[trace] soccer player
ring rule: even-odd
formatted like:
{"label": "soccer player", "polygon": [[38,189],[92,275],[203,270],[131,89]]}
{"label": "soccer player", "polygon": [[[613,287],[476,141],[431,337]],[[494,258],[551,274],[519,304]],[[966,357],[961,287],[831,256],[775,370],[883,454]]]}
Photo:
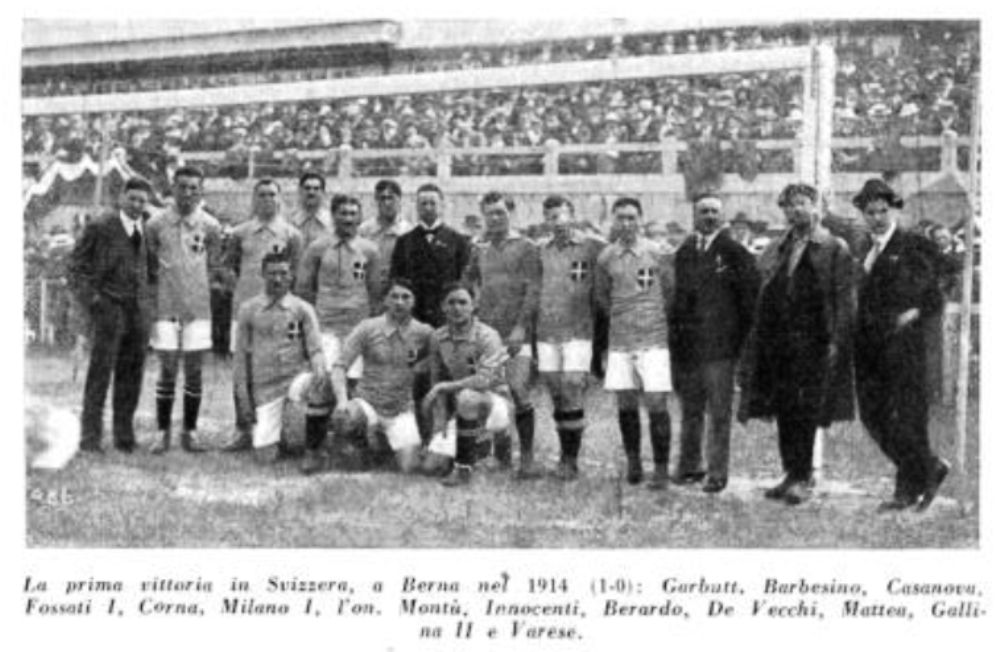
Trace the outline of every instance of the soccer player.
{"label": "soccer player", "polygon": [[412,229],[412,224],[401,216],[401,205],[402,191],[399,183],[389,179],[382,179],[375,184],[374,192],[377,214],[375,218],[364,222],[359,229],[360,236],[373,242],[379,247],[379,269],[384,290],[388,282],[393,250],[398,239]]}
{"label": "soccer player", "polygon": [[[498,192],[489,192],[481,198],[480,206],[485,222],[483,237],[474,243],[469,267],[466,273],[467,282],[476,290],[479,318],[503,337],[510,358],[505,365],[505,375],[515,406],[515,421],[520,447],[520,465],[516,477],[523,480],[541,476],[534,464],[534,435],[535,415],[531,397],[532,359],[531,341],[532,327],[541,294],[542,270],[538,249],[532,242],[511,228],[511,215],[515,209],[513,199]],[[495,456],[503,468],[511,467],[511,444],[509,432],[504,430],[494,442]]]}
{"label": "soccer player", "polygon": [[[317,318],[310,304],[291,294],[291,264],[285,253],[269,253],[262,258],[263,293],[243,303],[239,309],[235,354],[235,382],[238,407],[253,426],[251,441],[263,461],[279,460],[284,407],[293,383],[302,371],[310,369],[313,375],[312,384],[315,395],[321,396],[328,381]],[[324,439],[330,404],[327,409],[309,410],[306,419],[306,441]],[[313,402],[324,403],[321,399]]]}
{"label": "soccer player", "polygon": [[[384,299],[386,311],[383,315],[364,320],[350,334],[332,371],[332,376],[336,399],[335,434],[337,440],[351,441],[365,451],[390,449],[395,453],[400,470],[407,473],[417,470],[420,462],[421,440],[414,412],[412,392],[414,374],[424,370],[433,328],[411,317],[415,297],[411,284],[403,279],[392,279]],[[308,453],[303,468],[307,474],[321,469],[325,462],[320,452],[323,441],[308,442]],[[358,360],[364,360],[363,373],[352,401],[348,396],[347,370]]]}
{"label": "soccer player", "polygon": [[326,182],[324,177],[319,173],[310,171],[302,174],[299,180],[299,205],[292,216],[290,221],[301,233],[305,249],[319,237],[333,233],[332,217],[325,201]]}
{"label": "soccer player", "polygon": [[[322,340],[328,368],[332,367],[339,355],[342,345],[352,329],[365,319],[381,311],[381,284],[377,245],[356,235],[361,219],[361,206],[357,199],[343,195],[333,197],[332,210],[335,221],[335,234],[322,236],[309,247],[302,258],[296,284],[296,293],[315,307],[322,331]],[[357,363],[350,371],[350,378],[359,378],[361,364]]]}
{"label": "soccer player", "polygon": [[648,412],[654,465],[654,474],[649,486],[656,491],[667,488],[669,481],[668,468],[671,426],[667,403],[671,388],[671,367],[667,336],[666,309],[673,289],[671,250],[641,237],[642,206],[636,198],[620,197],[613,204],[615,242],[607,246],[599,256],[596,272],[595,292],[599,307],[610,315],[609,349],[604,387],[616,393],[619,424],[627,460],[627,482],[633,486],[644,480],[640,455],[641,428],[639,406],[642,401]]}
{"label": "soccer player", "polygon": [[151,339],[151,347],[159,353],[160,373],[156,390],[156,415],[159,439],[151,450],[152,454],[164,454],[171,448],[171,417],[180,357],[184,371],[182,449],[188,452],[201,452],[205,450],[194,442],[202,394],[202,370],[204,354],[211,346],[210,277],[221,261],[221,228],[218,221],[201,209],[203,174],[199,169],[186,166],[178,169],[173,176],[174,206],[149,221],[147,225],[149,249],[157,265],[157,311]]}
{"label": "soccer player", "polygon": [[597,260],[605,244],[603,240],[587,237],[575,228],[573,206],[568,199],[555,195],[547,198],[543,204],[544,221],[552,235],[540,247],[542,271],[542,289],[538,308],[536,340],[539,369],[547,386],[554,408],[554,416],[561,454],[555,477],[565,481],[576,479],[578,472],[577,461],[586,424],[584,412],[584,393],[592,358],[593,327],[595,314],[592,290]]}
{"label": "soccer player", "polygon": [[444,438],[438,437],[432,440],[427,469],[433,471],[444,455],[454,455],[454,466],[450,475],[442,481],[445,486],[456,486],[469,483],[475,463],[489,454],[493,439],[510,426],[511,409],[504,369],[508,354],[497,332],[476,318],[473,291],[462,283],[453,283],[447,287],[442,306],[447,323],[431,335],[431,358],[430,363],[431,389],[423,400],[421,409],[432,418],[435,410],[446,415],[450,397],[455,399],[455,441],[451,442],[448,433],[452,430],[446,426]]}
{"label": "soccer player", "polygon": [[[260,295],[264,289],[264,281],[260,272],[263,258],[270,253],[286,255],[292,268],[296,269],[302,249],[302,237],[297,228],[289,224],[280,214],[280,188],[278,183],[270,178],[263,178],[257,181],[253,189],[253,218],[235,227],[229,240],[224,264],[235,273],[237,279],[233,299],[233,308],[236,314],[242,304],[250,299]],[[252,447],[251,426],[245,419],[247,415],[238,410],[236,400],[236,423],[237,437],[223,449],[229,452],[248,451]],[[232,336],[232,347],[236,342],[236,337]]]}

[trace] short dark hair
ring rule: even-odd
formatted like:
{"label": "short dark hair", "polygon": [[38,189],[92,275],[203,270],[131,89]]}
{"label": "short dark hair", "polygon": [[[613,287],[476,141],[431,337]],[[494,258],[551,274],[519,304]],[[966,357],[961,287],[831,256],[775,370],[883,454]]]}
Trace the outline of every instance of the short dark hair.
{"label": "short dark hair", "polygon": [[153,189],[150,183],[146,180],[140,177],[134,177],[126,180],[123,190],[124,193],[128,192],[132,190],[137,190],[145,192],[149,195],[153,194]]}
{"label": "short dark hair", "polygon": [[783,208],[791,204],[796,197],[803,196],[808,197],[810,201],[814,202],[818,201],[819,195],[818,191],[814,186],[803,183],[793,183],[787,185],[780,194],[777,201],[778,206]]}
{"label": "short dark hair", "polygon": [[419,197],[419,195],[424,192],[435,192],[443,199],[444,196],[442,191],[436,184],[432,183],[425,183],[418,187],[416,193]]}
{"label": "short dark hair", "polygon": [[642,206],[639,200],[633,197],[625,196],[621,196],[615,200],[612,206],[612,213],[624,206],[629,206],[635,208],[639,216],[643,216],[643,211]]}
{"label": "short dark hair", "polygon": [[544,211],[564,206],[568,207],[572,214],[574,213],[574,207],[571,201],[566,197],[559,195],[549,195],[543,202],[542,207]]}
{"label": "short dark hair", "polygon": [[299,179],[299,187],[303,187],[307,181],[314,179],[319,181],[321,185],[321,190],[326,191],[326,181],[323,175],[314,171],[307,171],[302,174]]}
{"label": "short dark hair", "polygon": [[450,294],[460,290],[467,292],[472,300],[475,300],[475,291],[471,285],[463,281],[455,281],[447,284],[443,289],[441,296],[441,302],[444,302]]}
{"label": "short dark hair", "polygon": [[402,190],[400,185],[396,181],[389,179],[381,179],[375,184],[374,193],[376,196],[384,192],[388,191],[400,198],[402,197]]}
{"label": "short dark hair", "polygon": [[173,181],[177,181],[181,177],[197,178],[202,182],[204,179],[204,174],[201,169],[191,165],[185,165],[176,170],[173,175]]}
{"label": "short dark hair", "polygon": [[257,192],[259,188],[267,185],[271,185],[277,188],[278,194],[280,191],[280,186],[278,182],[272,177],[263,177],[257,180],[253,188],[253,193]]}
{"label": "short dark hair", "polygon": [[512,213],[515,209],[515,203],[512,197],[498,191],[489,191],[482,196],[480,202],[481,209],[485,206],[503,201],[508,211]]}
{"label": "short dark hair", "polygon": [[332,197],[330,204],[330,211],[334,213],[338,212],[341,207],[347,204],[353,204],[360,210],[361,206],[360,201],[355,197],[344,194],[337,194]]}
{"label": "short dark hair", "polygon": [[283,251],[267,253],[263,258],[261,264],[261,269],[265,270],[268,265],[273,264],[282,263],[291,264],[291,260],[286,248]]}
{"label": "short dark hair", "polygon": [[409,279],[399,276],[401,277],[394,277],[389,280],[384,294],[387,296],[392,289],[392,288],[397,286],[409,290],[414,297],[416,297],[416,290],[414,284]]}

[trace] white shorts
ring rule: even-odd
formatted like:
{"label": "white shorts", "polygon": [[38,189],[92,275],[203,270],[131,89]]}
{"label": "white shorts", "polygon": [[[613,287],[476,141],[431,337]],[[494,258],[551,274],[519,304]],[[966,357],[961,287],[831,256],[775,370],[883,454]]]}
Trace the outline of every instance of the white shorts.
{"label": "white shorts", "polygon": [[212,347],[211,320],[197,319],[184,323],[178,320],[158,320],[152,325],[150,344],[153,349],[159,351],[203,351],[208,350]]}
{"label": "white shorts", "polygon": [[[503,397],[494,393],[490,393],[491,407],[484,426],[485,430],[490,433],[505,431],[510,427],[511,419],[511,411],[508,401]],[[451,457],[455,457],[457,425],[454,418],[446,426],[445,431],[433,434],[427,448],[430,452]]]}
{"label": "white shorts", "polygon": [[590,372],[592,356],[592,342],[588,340],[572,340],[560,343],[541,342],[537,344],[538,362],[538,370],[545,373],[554,372]]}
{"label": "white shorts", "polygon": [[286,398],[282,397],[255,408],[256,420],[252,435],[254,448],[259,448],[280,443]]}
{"label": "white shorts", "polygon": [[[320,336],[323,355],[325,359],[326,370],[331,371],[339,357],[342,351],[342,340],[330,331],[322,331]],[[363,358],[359,357],[353,361],[347,371],[347,379],[357,380],[361,378],[363,373]]]}
{"label": "white shorts", "polygon": [[666,393],[672,391],[671,376],[671,363],[668,348],[654,348],[634,351],[609,351],[604,385],[605,389],[612,391],[635,390],[651,393]]}
{"label": "white shorts", "polygon": [[375,409],[366,401],[360,398],[356,398],[351,401],[365,414],[367,425],[367,435],[369,443],[374,446],[376,442],[376,436],[379,431],[383,433],[390,449],[397,451],[421,445],[421,440],[414,412],[410,411],[390,417],[379,415]]}

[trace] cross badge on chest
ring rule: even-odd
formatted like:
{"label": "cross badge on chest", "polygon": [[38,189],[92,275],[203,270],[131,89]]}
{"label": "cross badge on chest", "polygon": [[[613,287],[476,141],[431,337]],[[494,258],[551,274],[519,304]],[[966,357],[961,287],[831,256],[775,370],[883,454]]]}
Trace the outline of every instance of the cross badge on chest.
{"label": "cross badge on chest", "polygon": [[650,267],[646,268],[638,269],[636,274],[637,284],[641,290],[648,290],[652,288],[655,283],[657,276],[655,268]]}
{"label": "cross badge on chest", "polygon": [[588,261],[576,260],[571,262],[570,277],[574,282],[582,282],[587,278],[588,268]]}
{"label": "cross badge on chest", "polygon": [[196,255],[200,255],[204,253],[205,249],[205,238],[203,233],[197,232],[192,234],[191,235],[189,241],[189,247],[192,253]]}
{"label": "cross badge on chest", "polygon": [[287,325],[287,336],[288,340],[293,341],[302,337],[303,337],[303,325],[301,321],[290,321]]}
{"label": "cross badge on chest", "polygon": [[409,366],[413,366],[417,362],[418,356],[418,350],[412,347],[408,347],[406,351],[406,361]]}
{"label": "cross badge on chest", "polygon": [[352,274],[354,279],[358,281],[365,279],[365,261],[355,260],[352,264]]}

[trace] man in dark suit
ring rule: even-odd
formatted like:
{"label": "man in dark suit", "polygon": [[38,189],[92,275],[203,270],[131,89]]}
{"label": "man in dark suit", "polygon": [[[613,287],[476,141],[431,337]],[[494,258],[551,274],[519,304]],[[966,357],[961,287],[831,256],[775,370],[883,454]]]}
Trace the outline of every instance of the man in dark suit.
{"label": "man in dark suit", "polygon": [[398,239],[393,250],[389,277],[408,279],[416,289],[415,318],[436,328],[444,324],[444,318],[440,306],[444,288],[460,279],[469,262],[470,244],[469,239],[442,221],[442,214],[444,198],[441,190],[435,184],[424,184],[417,190],[417,210],[420,223],[415,228]]}
{"label": "man in dark suit", "polygon": [[[693,206],[695,231],[678,250],[675,257],[675,290],[669,317],[674,383],[682,402],[682,421],[678,467],[671,481],[679,485],[697,482],[707,477],[702,489],[708,493],[718,493],[727,486],[730,451],[731,414],[736,364],[750,327],[760,281],[754,258],[742,243],[735,240],[725,225],[723,201],[717,195],[707,193],[696,196]],[[704,452],[703,439],[705,415],[708,411],[711,418]]]}
{"label": "man in dark suit", "polygon": [[902,199],[883,181],[871,178],[854,199],[854,204],[863,214],[872,232],[873,246],[864,261],[864,272],[860,284],[855,342],[855,363],[860,416],[870,435],[897,468],[894,496],[879,507],[884,510],[901,510],[916,506],[921,511],[930,506],[949,471],[949,465],[931,451],[928,433],[928,401],[926,344],[924,323],[941,311],[943,303],[936,248],[926,237],[899,228],[893,210],[903,207]]}
{"label": "man in dark suit", "polygon": [[111,379],[115,375],[113,393],[113,437],[115,448],[125,453],[131,453],[136,445],[133,427],[133,419],[140,394],[153,302],[153,268],[149,265],[144,220],[151,193],[151,186],[143,179],[131,179],[125,184],[119,211],[107,214],[88,224],[73,253],[71,270],[81,308],[91,317],[92,352],[85,385],[80,449],[100,454],[104,403]]}
{"label": "man in dark suit", "polygon": [[[449,285],[460,280],[469,263],[470,239],[442,222],[442,214],[444,197],[439,187],[433,184],[424,184],[417,189],[417,209],[419,224],[412,230],[397,239],[392,254],[389,278],[404,278],[415,287],[415,303],[413,315],[417,320],[436,328],[444,325],[444,315],[441,308],[443,295]],[[418,406],[430,390],[429,374],[416,374],[413,398]],[[431,439],[431,425],[422,411],[418,409],[417,418],[422,440],[425,444]]]}

